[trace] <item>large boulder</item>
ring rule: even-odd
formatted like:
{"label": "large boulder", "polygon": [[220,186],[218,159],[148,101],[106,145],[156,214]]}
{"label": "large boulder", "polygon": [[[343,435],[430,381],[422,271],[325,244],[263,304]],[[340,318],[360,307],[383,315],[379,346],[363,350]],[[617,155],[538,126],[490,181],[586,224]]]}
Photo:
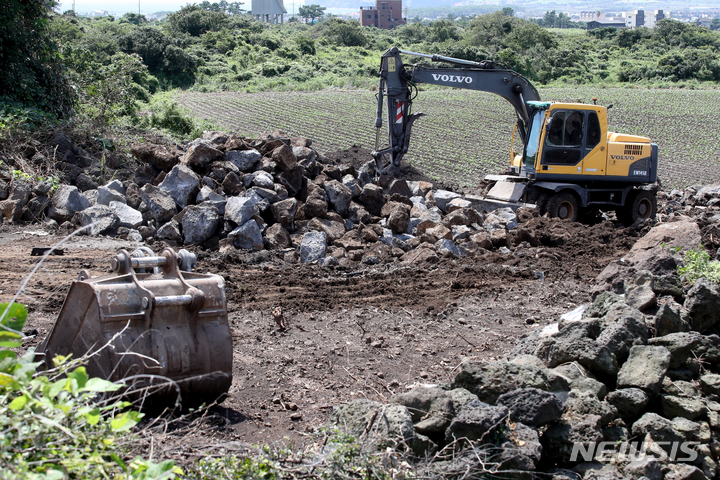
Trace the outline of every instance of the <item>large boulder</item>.
{"label": "large boulder", "polygon": [[501,395],[520,388],[535,388],[545,391],[551,391],[552,382],[547,370],[536,365],[530,364],[521,364],[502,361],[485,363],[466,361],[461,366],[460,372],[456,376],[453,386],[464,388],[477,395],[480,401],[491,404],[495,404]]}
{"label": "large boulder", "polygon": [[280,223],[284,227],[290,231],[294,231],[294,221],[298,205],[297,199],[293,198],[288,198],[288,199],[273,203],[270,208],[275,221]]}
{"label": "large boulder", "polygon": [[182,231],[185,244],[203,243],[215,234],[221,221],[221,217],[219,211],[212,203],[206,202],[199,205],[193,205],[189,206],[183,210],[182,223]]}
{"label": "large boulder", "polygon": [[255,167],[261,156],[260,152],[254,149],[244,150],[240,151],[234,150],[226,152],[223,157],[223,161],[228,161],[235,165],[241,172],[249,173],[255,171]]}
{"label": "large boulder", "polygon": [[448,203],[452,200],[456,198],[461,198],[461,195],[454,192],[443,190],[438,190],[434,192],[434,196],[435,202],[437,206],[443,213],[447,213],[447,209]]}
{"label": "large boulder", "polygon": [[581,458],[573,458],[573,452],[578,453],[577,448],[578,444],[585,446],[594,445],[603,440],[603,436],[601,428],[601,417],[597,415],[573,415],[551,425],[545,431],[541,438],[544,457],[551,461],[562,463],[581,461]]}
{"label": "large boulder", "polygon": [[325,256],[325,252],[327,247],[327,235],[325,232],[313,231],[309,231],[303,235],[300,251],[300,256],[302,263],[309,263],[320,259]]}
{"label": "large boulder", "polygon": [[231,221],[238,225],[243,225],[258,213],[257,204],[258,203],[256,199],[251,197],[231,197],[227,199],[225,207],[225,212],[224,216],[225,220]]}
{"label": "large boulder", "polygon": [[367,439],[366,445],[371,445],[380,450],[388,447],[397,448],[403,448],[407,447],[417,455],[424,455],[429,446],[427,438],[418,436],[413,427],[412,418],[407,408],[401,405],[383,405],[377,402],[361,399],[341,406],[333,412],[328,423],[358,438],[362,437]]}
{"label": "large boulder", "polygon": [[142,212],[132,208],[123,202],[115,201],[111,201],[108,206],[118,218],[119,224],[117,226],[131,228],[136,228],[143,224]]}
{"label": "large boulder", "polygon": [[455,411],[452,396],[447,392],[435,387],[417,387],[408,392],[391,397],[390,402],[402,405],[406,407],[410,413],[413,421],[415,430],[421,434],[430,435],[444,432],[450,424],[455,415]]}
{"label": "large boulder", "polygon": [[167,192],[175,201],[178,206],[182,209],[194,201],[200,189],[200,181],[197,175],[187,166],[183,164],[178,164],[166,175],[164,180],[160,183],[159,188]]}
{"label": "large boulder", "polygon": [[635,346],[630,349],[629,357],[620,370],[617,377],[617,386],[620,388],[627,388],[631,387],[640,388],[651,394],[656,394],[660,391],[664,377],[670,364],[671,356],[669,350],[662,346]]}
{"label": "large boulder", "polygon": [[648,394],[638,388],[627,388],[623,389],[618,389],[608,394],[605,400],[617,409],[619,415],[624,418],[633,417],[637,416],[648,404],[649,398]]}
{"label": "large boulder", "polygon": [[165,147],[161,145],[147,144],[135,144],[137,145],[132,145],[131,150],[132,155],[142,162],[146,163],[162,171],[168,171],[178,163],[179,159],[177,155],[172,153]]}
{"label": "large boulder", "polygon": [[276,162],[277,168],[282,171],[289,171],[295,169],[297,161],[297,159],[293,152],[292,148],[284,144],[273,150],[271,156],[272,160]]}
{"label": "large boulder", "polygon": [[493,433],[497,432],[503,425],[504,421],[508,415],[509,411],[505,406],[492,406],[477,400],[473,400],[463,407],[453,419],[449,427],[447,428],[445,440],[449,443],[455,441],[465,440],[472,441],[484,440],[488,443],[492,437]]}
{"label": "large boulder", "polygon": [[332,180],[325,183],[324,187],[329,203],[335,210],[338,213],[344,217],[347,216],[352,198],[352,193],[350,189],[337,180]]}
{"label": "large boulder", "polygon": [[8,198],[0,203],[0,213],[2,213],[2,217],[10,219],[13,221],[20,220],[23,214],[23,208],[29,201],[31,190],[30,185],[24,181],[18,178],[13,178],[11,182],[9,194]]}
{"label": "large boulder", "polygon": [[708,330],[716,324],[720,318],[720,291],[715,283],[705,278],[699,278],[695,282],[692,288],[688,291],[684,305],[688,312],[688,315],[691,320],[691,329],[700,332],[704,332]]}
{"label": "large boulder", "polygon": [[140,191],[141,199],[149,208],[158,225],[162,225],[167,222],[177,213],[177,209],[175,201],[167,192],[151,184],[145,184]]}
{"label": "large boulder", "polygon": [[223,156],[223,152],[217,149],[209,142],[201,140],[196,140],[189,147],[182,160],[188,166],[194,169],[202,169],[207,167],[214,161]]}
{"label": "large boulder", "polygon": [[229,236],[232,240],[235,247],[239,249],[250,250],[254,250],[258,251],[263,249],[264,247],[261,230],[254,219],[250,219],[230,232]]}
{"label": "large boulder", "polygon": [[288,232],[280,223],[276,223],[267,228],[265,232],[265,245],[268,250],[274,250],[287,248],[291,246],[291,239]]}
{"label": "large boulder", "polygon": [[536,388],[523,388],[511,391],[500,396],[497,401],[498,405],[506,406],[509,409],[511,421],[520,422],[526,425],[538,427],[543,426],[560,418],[562,413],[562,408],[561,404],[553,394]]}
{"label": "large boulder", "polygon": [[91,206],[89,200],[81,194],[75,186],[61,185],[52,197],[52,206],[56,212],[54,216],[51,211],[51,217],[55,220],[59,222],[68,220],[75,212],[81,211]]}
{"label": "large boulder", "polygon": [[85,230],[91,235],[97,235],[114,231],[118,226],[119,222],[118,218],[109,206],[101,205],[95,205],[77,213],[80,227],[89,227]]}
{"label": "large boulder", "polygon": [[357,201],[364,206],[367,211],[376,216],[380,216],[382,208],[384,204],[384,197],[382,188],[380,186],[372,183],[365,184]]}

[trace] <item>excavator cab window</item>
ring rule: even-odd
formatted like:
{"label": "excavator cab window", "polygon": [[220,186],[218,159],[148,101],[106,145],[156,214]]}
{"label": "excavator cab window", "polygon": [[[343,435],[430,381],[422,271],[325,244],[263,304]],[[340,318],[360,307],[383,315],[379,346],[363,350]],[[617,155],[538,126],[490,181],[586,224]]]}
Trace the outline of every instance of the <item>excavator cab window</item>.
{"label": "excavator cab window", "polygon": [[601,134],[601,129],[597,113],[591,110],[588,115],[587,143],[586,148],[588,151],[593,149],[600,142]]}
{"label": "excavator cab window", "polygon": [[525,153],[524,161],[523,162],[526,167],[534,169],[536,157],[539,147],[539,142],[543,124],[543,120],[545,115],[545,110],[538,110],[533,114],[533,118],[529,133],[529,136]]}
{"label": "excavator cab window", "polygon": [[546,145],[543,151],[542,165],[574,165],[580,162],[583,156],[581,151],[583,142],[584,122],[585,114],[581,111],[556,110],[552,115],[549,128],[545,140]]}

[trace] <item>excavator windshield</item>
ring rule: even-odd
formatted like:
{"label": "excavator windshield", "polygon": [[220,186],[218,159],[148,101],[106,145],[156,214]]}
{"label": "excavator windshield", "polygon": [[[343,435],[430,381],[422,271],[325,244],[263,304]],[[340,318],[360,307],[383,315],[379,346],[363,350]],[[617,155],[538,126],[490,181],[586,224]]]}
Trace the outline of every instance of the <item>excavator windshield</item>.
{"label": "excavator windshield", "polygon": [[542,129],[544,115],[545,111],[541,109],[534,112],[533,116],[523,163],[526,168],[534,168],[536,158],[539,148],[540,133]]}

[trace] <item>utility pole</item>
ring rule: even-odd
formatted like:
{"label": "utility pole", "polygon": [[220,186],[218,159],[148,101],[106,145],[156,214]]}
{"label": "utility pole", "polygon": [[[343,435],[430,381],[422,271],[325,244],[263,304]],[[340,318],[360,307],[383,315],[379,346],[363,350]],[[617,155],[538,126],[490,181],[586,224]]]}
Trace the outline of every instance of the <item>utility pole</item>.
{"label": "utility pole", "polygon": [[138,0],[138,12],[139,16],[141,14],[140,7],[140,0]]}

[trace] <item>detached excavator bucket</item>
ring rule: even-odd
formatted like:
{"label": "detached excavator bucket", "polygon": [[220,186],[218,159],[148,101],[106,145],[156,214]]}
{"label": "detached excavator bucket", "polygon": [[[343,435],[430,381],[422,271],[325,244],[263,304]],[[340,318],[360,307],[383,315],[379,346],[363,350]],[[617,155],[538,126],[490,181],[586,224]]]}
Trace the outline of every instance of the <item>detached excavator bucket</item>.
{"label": "detached excavator bucket", "polygon": [[88,355],[87,371],[89,375],[113,381],[124,381],[127,386],[124,392],[133,400],[141,400],[143,407],[172,407],[179,403],[185,408],[224,399],[229,389],[232,378],[232,337],[228,323],[224,279],[219,275],[188,272],[195,263],[195,255],[183,250],[178,254],[168,247],[157,257],[149,249],[137,250],[132,255],[121,249],[111,261],[113,274],[91,278],[84,270],[71,287],[55,325],[39,349],[48,368],[53,367],[53,356],[72,354],[74,358]]}

